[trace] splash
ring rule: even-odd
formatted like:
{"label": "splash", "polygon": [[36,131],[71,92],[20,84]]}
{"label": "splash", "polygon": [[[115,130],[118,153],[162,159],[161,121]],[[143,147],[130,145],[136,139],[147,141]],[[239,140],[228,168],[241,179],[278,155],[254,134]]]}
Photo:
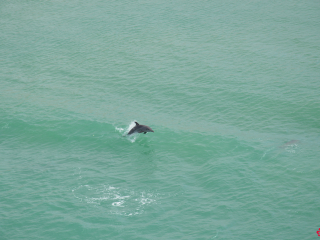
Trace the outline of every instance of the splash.
{"label": "splash", "polygon": [[115,127],[117,128],[115,128],[116,130],[117,131],[121,133],[125,130],[122,128]]}
{"label": "splash", "polygon": [[295,152],[298,147],[298,143],[301,141],[297,140],[292,140],[286,143],[279,147],[282,148],[286,151],[291,153],[295,153]]}
{"label": "splash", "polygon": [[137,191],[102,185],[103,186],[96,187],[88,185],[80,185],[80,186],[72,190],[73,195],[81,202],[94,205],[94,206],[98,207],[98,206],[102,207],[112,214],[122,215],[127,216],[138,215],[143,213],[148,205],[155,204],[159,198],[159,194],[155,194],[151,192],[143,191]]}
{"label": "splash", "polygon": [[135,125],[135,121],[137,120],[133,120],[126,128],[116,127],[115,126],[115,130],[122,134],[123,137],[127,137],[125,138],[130,141],[132,143],[134,143],[138,137],[138,134],[134,133],[135,134],[127,135],[127,134]]}

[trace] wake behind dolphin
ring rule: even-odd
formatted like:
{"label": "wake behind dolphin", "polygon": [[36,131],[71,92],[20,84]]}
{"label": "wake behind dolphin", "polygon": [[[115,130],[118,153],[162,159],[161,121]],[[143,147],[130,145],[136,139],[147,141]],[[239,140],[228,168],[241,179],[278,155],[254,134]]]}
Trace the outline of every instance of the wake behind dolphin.
{"label": "wake behind dolphin", "polygon": [[127,135],[130,135],[134,133],[142,133],[142,131],[145,135],[147,132],[154,132],[150,127],[145,125],[141,125],[137,122],[135,122],[136,125],[129,131]]}

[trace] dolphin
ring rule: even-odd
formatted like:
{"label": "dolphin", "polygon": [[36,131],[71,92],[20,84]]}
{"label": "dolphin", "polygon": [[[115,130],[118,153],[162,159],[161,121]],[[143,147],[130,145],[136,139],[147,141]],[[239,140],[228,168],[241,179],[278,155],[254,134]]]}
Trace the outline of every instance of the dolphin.
{"label": "dolphin", "polygon": [[147,132],[154,132],[150,127],[145,125],[141,125],[137,122],[135,122],[136,124],[128,133],[127,135],[130,135],[134,133],[142,133],[142,131],[145,135]]}
{"label": "dolphin", "polygon": [[281,146],[280,147],[280,148],[295,147],[298,145],[299,141],[300,140],[292,140],[286,143]]}

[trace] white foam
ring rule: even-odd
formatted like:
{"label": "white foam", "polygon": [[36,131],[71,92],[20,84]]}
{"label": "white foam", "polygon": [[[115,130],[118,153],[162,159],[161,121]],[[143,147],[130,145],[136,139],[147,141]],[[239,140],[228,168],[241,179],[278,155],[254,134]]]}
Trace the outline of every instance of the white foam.
{"label": "white foam", "polygon": [[295,153],[297,148],[298,148],[298,144],[294,143],[292,144],[290,144],[286,145],[284,149],[286,149],[284,150],[290,153]]}

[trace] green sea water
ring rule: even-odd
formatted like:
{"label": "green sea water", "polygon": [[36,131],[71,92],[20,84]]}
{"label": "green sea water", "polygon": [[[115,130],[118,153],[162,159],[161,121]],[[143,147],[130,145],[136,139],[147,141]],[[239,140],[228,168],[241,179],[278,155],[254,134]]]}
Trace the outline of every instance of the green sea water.
{"label": "green sea water", "polygon": [[[236,0],[218,1],[156,1],[50,0],[46,1],[2,0],[0,7],[0,239],[242,239],[318,239],[317,231],[320,227],[320,39],[320,5],[318,1],[285,0],[281,1]],[[155,133],[125,135],[133,127],[134,121],[150,126]]]}

